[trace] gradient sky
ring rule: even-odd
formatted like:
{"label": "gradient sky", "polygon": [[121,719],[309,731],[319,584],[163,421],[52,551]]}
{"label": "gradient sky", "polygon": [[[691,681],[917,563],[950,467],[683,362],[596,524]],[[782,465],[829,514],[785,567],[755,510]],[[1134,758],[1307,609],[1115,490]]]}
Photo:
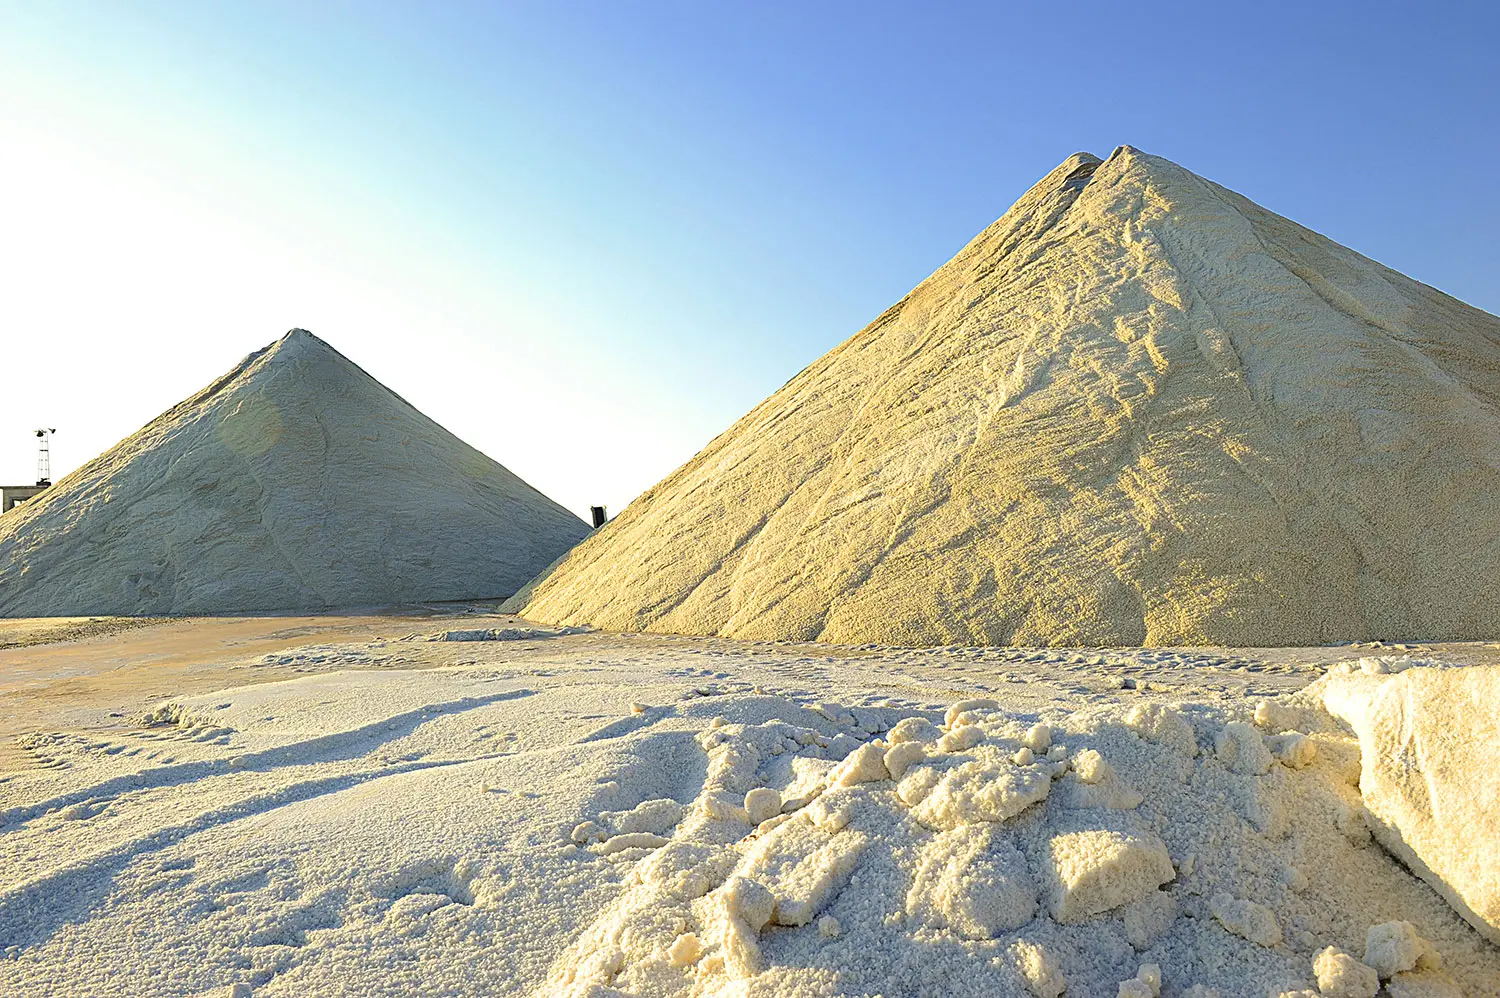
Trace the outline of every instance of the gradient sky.
{"label": "gradient sky", "polygon": [[1041,4],[727,3],[32,2],[0,1],[0,480],[32,480],[35,426],[56,426],[54,478],[95,455],[294,325],[311,329],[434,418],[570,508],[622,507],[818,356],[866,324],[937,267],[1069,153],[1128,143],[1171,159],[1397,269],[1491,312],[1500,312],[1500,56],[1500,14],[1493,5],[1056,3]]}

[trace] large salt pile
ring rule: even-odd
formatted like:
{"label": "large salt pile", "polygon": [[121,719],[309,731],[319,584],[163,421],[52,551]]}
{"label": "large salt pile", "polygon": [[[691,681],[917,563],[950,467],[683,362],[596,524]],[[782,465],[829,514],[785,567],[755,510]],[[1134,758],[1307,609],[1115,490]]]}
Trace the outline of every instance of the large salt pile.
{"label": "large salt pile", "polygon": [[867,328],[814,363],[570,555],[510,608],[544,622],[741,637],[911,644],[1314,644],[1365,638],[1461,639],[1495,635],[1500,614],[1500,320],[1409,279],[1167,161],[1121,146],[1104,162],[1084,153],[1068,158],[955,257]]}
{"label": "large salt pile", "polygon": [[460,441],[315,336],[299,329],[245,359],[226,375],[0,521],[0,617],[111,614],[185,614],[507,596],[586,534],[586,524],[491,459]]}

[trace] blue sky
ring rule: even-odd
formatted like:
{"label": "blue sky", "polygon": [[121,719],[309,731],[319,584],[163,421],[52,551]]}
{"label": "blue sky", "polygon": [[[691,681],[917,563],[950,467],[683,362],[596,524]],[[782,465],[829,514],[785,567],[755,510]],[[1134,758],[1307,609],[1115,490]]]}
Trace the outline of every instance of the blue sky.
{"label": "blue sky", "polygon": [[293,325],[311,328],[426,412],[574,510],[601,501],[618,510],[820,354],[862,327],[943,262],[1067,154],[1128,143],[1167,157],[1366,254],[1491,312],[1500,312],[1500,198],[1494,181],[1500,148],[1500,13],[1483,5],[1296,4],[464,3],[0,3],[0,479],[30,480],[34,426],[55,425],[58,472],[80,464]]}

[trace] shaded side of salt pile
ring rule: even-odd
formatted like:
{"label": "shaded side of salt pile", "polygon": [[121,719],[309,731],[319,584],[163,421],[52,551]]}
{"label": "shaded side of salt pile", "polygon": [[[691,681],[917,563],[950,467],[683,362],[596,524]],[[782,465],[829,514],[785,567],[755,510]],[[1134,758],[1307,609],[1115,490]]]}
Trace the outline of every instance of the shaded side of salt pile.
{"label": "shaded side of salt pile", "polygon": [[955,257],[859,334],[815,362],[566,558],[509,607],[541,622],[754,638],[914,644],[1312,644],[1368,638],[1465,639],[1495,635],[1500,618],[1500,320],[1386,268],[1165,160],[1122,146],[1104,162],[1084,153],[1068,158]]}
{"label": "shaded side of salt pile", "polygon": [[587,534],[586,524],[492,460],[456,438],[304,329],[293,331],[0,521],[0,615],[191,614],[507,596]]}

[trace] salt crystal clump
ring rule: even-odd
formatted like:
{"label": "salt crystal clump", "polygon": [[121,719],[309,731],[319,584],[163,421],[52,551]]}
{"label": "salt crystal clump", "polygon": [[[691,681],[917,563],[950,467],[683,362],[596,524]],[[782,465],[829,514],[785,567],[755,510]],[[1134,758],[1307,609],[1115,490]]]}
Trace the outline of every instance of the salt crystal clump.
{"label": "salt crystal clump", "polygon": [[1392,921],[1372,926],[1367,930],[1364,957],[1364,963],[1375,969],[1381,979],[1389,979],[1398,973],[1415,969],[1436,969],[1441,962],[1436,950],[1427,940],[1419,936],[1414,925],[1406,921]]}
{"label": "salt crystal clump", "polygon": [[817,927],[820,936],[831,939],[839,936],[841,932],[841,925],[838,919],[831,915],[825,915],[818,920]]}
{"label": "salt crystal clump", "polygon": [[1218,892],[1210,899],[1209,908],[1214,917],[1230,932],[1263,946],[1270,947],[1280,943],[1283,937],[1281,928],[1270,909],[1251,900],[1236,898],[1226,892]]}
{"label": "salt crystal clump", "polygon": [[1161,970],[1159,964],[1142,964],[1135,978],[1119,983],[1118,998],[1156,998],[1160,994],[1161,982]]}
{"label": "salt crystal clump", "polygon": [[964,762],[943,773],[912,809],[912,817],[929,828],[945,829],[980,821],[1002,822],[1047,797],[1051,786],[1051,774],[1039,766],[1019,767],[993,750],[986,754]]}
{"label": "salt crystal clump", "polygon": [[1091,749],[1086,749],[1074,757],[1072,768],[1080,781],[1089,784],[1101,783],[1113,777],[1114,773],[1113,769],[1097,750]]}
{"label": "salt crystal clump", "polygon": [[964,725],[950,731],[942,736],[938,741],[936,746],[938,753],[955,753],[962,752],[974,747],[984,740],[985,734],[982,728],[977,725]]}
{"label": "salt crystal clump", "polygon": [[909,742],[935,742],[943,733],[941,729],[926,718],[914,716],[902,719],[887,732],[886,739],[892,746]]}
{"label": "salt crystal clump", "polygon": [[1319,952],[1313,962],[1313,970],[1317,980],[1319,991],[1324,998],[1374,998],[1380,988],[1380,980],[1375,970],[1335,947],[1331,946]]}
{"label": "salt crystal clump", "polygon": [[594,851],[603,856],[613,855],[629,849],[655,849],[667,844],[668,838],[649,832],[628,832],[615,835],[594,847]]}
{"label": "salt crystal clump", "polygon": [[1500,742],[1500,666],[1473,666],[1453,669],[1416,667],[1392,676],[1345,675],[1323,679],[1322,700],[1329,711],[1349,723],[1359,737],[1361,755],[1360,789],[1373,832],[1379,843],[1437,890],[1452,907],[1490,941],[1500,944],[1500,866],[1493,861],[1500,849],[1500,766],[1494,763]]}
{"label": "salt crystal clump", "polygon": [[884,746],[876,742],[870,742],[857,748],[832,770],[829,776],[829,784],[833,787],[847,787],[862,783],[874,782],[889,779],[891,775],[884,765],[883,757],[885,752]]}
{"label": "salt crystal clump", "polygon": [[629,833],[642,832],[658,834],[664,833],[679,823],[685,812],[685,806],[669,798],[646,800],[628,811],[607,811],[600,814],[599,821],[618,833]]}
{"label": "salt crystal clump", "polygon": [[1065,923],[1079,922],[1104,911],[1142,899],[1177,875],[1164,843],[1154,834],[1095,830],[1058,835],[1049,840],[1044,872],[1050,891],[1050,912],[1057,921]]}
{"label": "salt crystal clump", "polygon": [[1276,760],[1293,769],[1304,768],[1312,762],[1316,755],[1316,743],[1301,732],[1290,731],[1267,737],[1264,742]]}
{"label": "salt crystal clump", "polygon": [[744,806],[751,823],[758,825],[780,813],[782,806],[781,794],[773,788],[759,787],[751,790],[746,794]]}
{"label": "salt crystal clump", "polygon": [[1035,914],[1037,893],[1021,852],[992,825],[966,825],[935,835],[925,847],[905,903],[912,919],[936,928],[949,928],[967,939],[986,939],[1027,924]]}
{"label": "salt crystal clump", "polygon": [[595,821],[589,820],[576,825],[570,835],[572,842],[580,844],[603,841],[607,837],[609,832]]}
{"label": "salt crystal clump", "polygon": [[702,954],[703,950],[702,944],[696,934],[689,932],[679,936],[668,950],[667,954],[670,965],[677,968],[681,968],[689,966],[696,962]]}
{"label": "salt crystal clump", "polygon": [[1039,723],[1028,728],[1022,738],[1022,745],[1035,753],[1041,753],[1046,751],[1051,747],[1053,731],[1050,725]]}
{"label": "salt crystal clump", "polygon": [[1163,704],[1151,703],[1134,705],[1124,716],[1124,725],[1144,738],[1171,748],[1180,754],[1190,757],[1196,754],[1197,746],[1196,737],[1191,726],[1177,710]]}
{"label": "salt crystal clump", "polygon": [[1071,803],[1077,807],[1103,807],[1115,809],[1132,809],[1140,805],[1144,799],[1142,794],[1119,779],[1112,766],[1095,749],[1086,749],[1073,758],[1072,767],[1079,783],[1072,788]]}
{"label": "salt crystal clump", "polygon": [[1227,723],[1215,738],[1215,754],[1228,768],[1237,773],[1253,775],[1263,774],[1269,770],[1274,760],[1259,731],[1249,723],[1236,721]]}
{"label": "salt crystal clump", "polygon": [[995,699],[967,699],[955,703],[948,708],[945,714],[944,722],[945,726],[951,729],[962,719],[965,714],[984,710],[998,710],[1000,705]]}
{"label": "salt crystal clump", "polygon": [[913,765],[927,760],[928,756],[924,743],[917,741],[903,741],[893,745],[884,755],[882,760],[891,778],[900,780]]}
{"label": "salt crystal clump", "polygon": [[731,978],[741,980],[751,978],[762,970],[762,955],[758,939],[759,931],[769,922],[775,906],[775,899],[770,890],[758,882],[742,877],[731,877],[718,892],[721,927],[720,946],[725,969]]}
{"label": "salt crystal clump", "polygon": [[1066,980],[1056,958],[1042,946],[1025,940],[1018,940],[1010,946],[1010,952],[1018,971],[1036,998],[1058,998],[1066,988]]}

